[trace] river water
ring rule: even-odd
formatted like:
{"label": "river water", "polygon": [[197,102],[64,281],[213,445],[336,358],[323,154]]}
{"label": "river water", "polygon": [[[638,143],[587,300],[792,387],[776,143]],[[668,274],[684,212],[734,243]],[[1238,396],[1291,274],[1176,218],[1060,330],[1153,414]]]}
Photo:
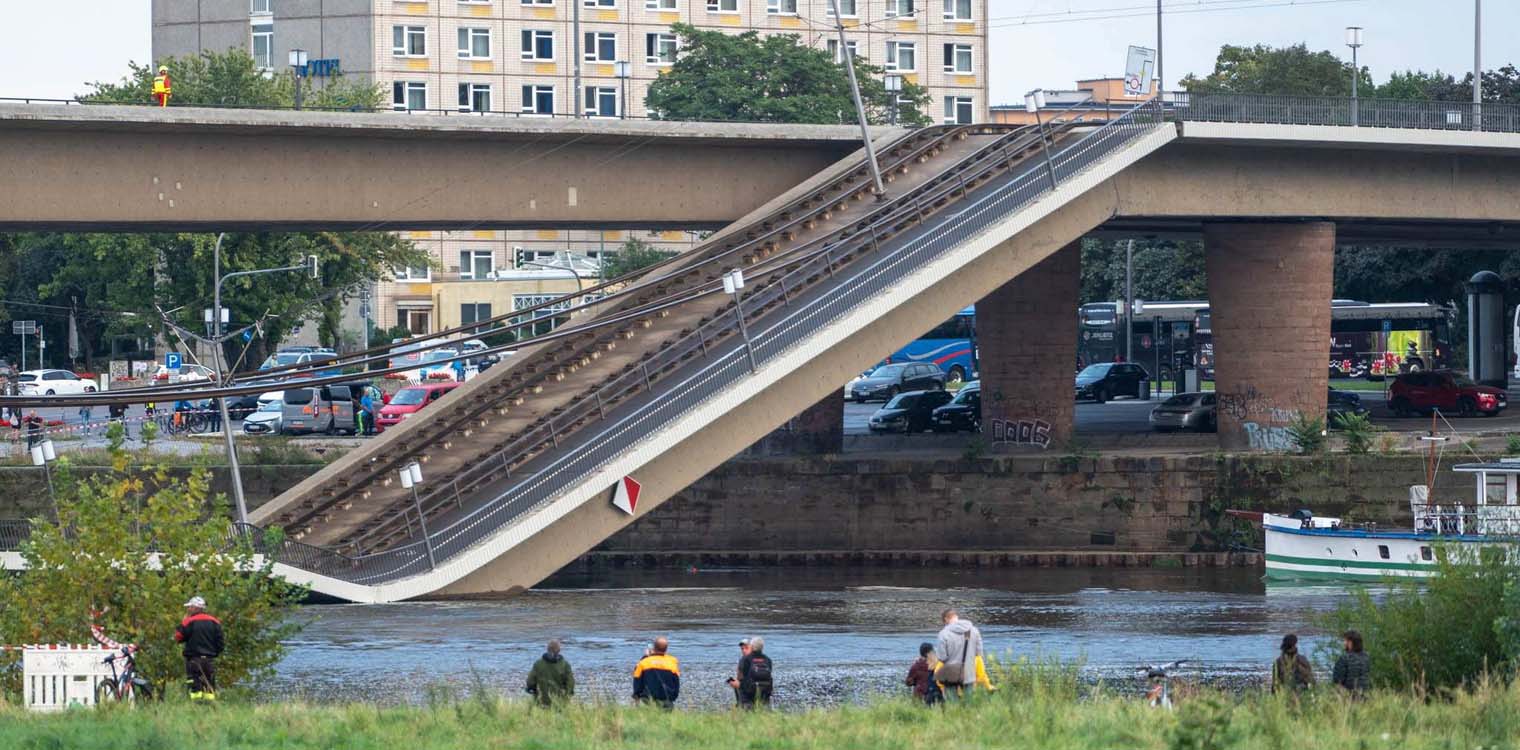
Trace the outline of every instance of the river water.
{"label": "river water", "polygon": [[776,666],[776,702],[795,706],[857,701],[898,687],[921,642],[933,640],[942,608],[953,605],[981,628],[988,653],[1082,660],[1084,674],[1119,689],[1141,689],[1138,665],[1190,659],[1180,676],[1239,688],[1263,681],[1282,633],[1312,634],[1311,618],[1344,600],[1345,589],[1334,586],[1266,587],[1255,569],[800,570],[767,568],[762,570],[619,572],[588,578],[560,578],[510,600],[312,607],[300,611],[308,625],[289,645],[271,688],[276,695],[309,699],[418,702],[485,689],[521,696],[524,677],[550,637],[561,639],[578,681],[578,695],[626,702],[632,667],[654,636],[666,635],[681,662],[683,705],[721,705],[732,700],[724,680],[735,668],[740,637],[762,634]]}

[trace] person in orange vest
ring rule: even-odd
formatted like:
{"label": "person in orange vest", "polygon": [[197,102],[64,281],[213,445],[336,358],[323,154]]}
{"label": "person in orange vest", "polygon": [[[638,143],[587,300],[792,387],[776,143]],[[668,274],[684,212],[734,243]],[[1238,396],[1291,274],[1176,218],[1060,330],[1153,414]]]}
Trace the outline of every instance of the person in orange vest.
{"label": "person in orange vest", "polygon": [[155,103],[161,107],[166,107],[169,100],[172,95],[172,83],[167,66],[159,66],[158,74],[153,81],[152,96]]}

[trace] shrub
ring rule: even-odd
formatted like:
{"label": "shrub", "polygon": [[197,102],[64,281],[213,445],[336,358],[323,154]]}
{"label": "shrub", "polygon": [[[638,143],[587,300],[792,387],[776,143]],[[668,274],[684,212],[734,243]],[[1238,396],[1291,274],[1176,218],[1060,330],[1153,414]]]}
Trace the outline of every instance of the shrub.
{"label": "shrub", "polygon": [[1287,426],[1290,438],[1299,451],[1305,454],[1316,454],[1323,450],[1326,442],[1325,425],[1323,419],[1301,414]]}
{"label": "shrub", "polygon": [[1335,424],[1340,429],[1347,452],[1354,454],[1365,454],[1369,452],[1374,436],[1379,429],[1371,423],[1370,416],[1346,413],[1335,417]]}
{"label": "shrub", "polygon": [[1520,455],[1520,434],[1511,434],[1506,437],[1506,454],[1511,455]]}

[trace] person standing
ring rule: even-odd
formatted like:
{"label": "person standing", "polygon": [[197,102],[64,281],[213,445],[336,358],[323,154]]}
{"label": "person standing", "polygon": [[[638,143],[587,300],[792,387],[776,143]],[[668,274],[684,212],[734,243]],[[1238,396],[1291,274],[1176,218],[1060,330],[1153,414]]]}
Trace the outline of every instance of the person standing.
{"label": "person standing", "polygon": [[678,659],[668,654],[668,639],[662,636],[655,639],[648,654],[638,662],[633,672],[634,690],[633,696],[636,701],[654,703],[668,710],[672,709],[679,696],[680,684],[680,675]]}
{"label": "person standing", "polygon": [[556,639],[548,642],[545,652],[533,666],[528,675],[525,688],[528,693],[534,696],[538,705],[548,707],[562,704],[574,695],[575,683],[571,666],[561,653],[561,643]]}
{"label": "person standing", "polygon": [[91,424],[93,411],[92,406],[88,404],[83,404],[78,409],[78,414],[80,421],[82,435],[87,436],[91,434]]}
{"label": "person standing", "polygon": [[749,651],[741,658],[738,668],[738,695],[740,707],[752,710],[757,707],[770,707],[773,689],[773,662],[764,652],[765,643],[763,637],[756,636],[749,639]]}
{"label": "person standing", "polygon": [[368,436],[374,434],[376,408],[375,407],[375,398],[370,387],[366,387],[363,391],[360,401],[360,407],[359,412],[361,420],[362,434]]}
{"label": "person standing", "polygon": [[184,604],[187,614],[175,631],[175,641],[182,643],[190,699],[212,701],[216,700],[215,661],[222,653],[224,648],[223,628],[219,620],[206,612],[206,602],[201,596],[194,596]]}
{"label": "person standing", "polygon": [[158,75],[153,79],[152,88],[152,98],[155,104],[161,107],[166,107],[172,95],[172,82],[167,66],[161,65],[158,70]]}
{"label": "person standing", "polygon": [[34,409],[24,419],[27,442],[27,446],[29,450],[42,440],[44,421]]}
{"label": "person standing", "polygon": [[1273,664],[1271,692],[1287,691],[1298,692],[1312,687],[1314,680],[1312,667],[1307,659],[1297,651],[1298,636],[1290,633],[1283,637],[1280,647],[1280,655]]}
{"label": "person standing", "polygon": [[915,698],[922,701],[929,706],[941,702],[942,694],[933,678],[934,666],[933,659],[935,644],[926,642],[920,644],[919,657],[911,666],[903,683],[912,687]]}
{"label": "person standing", "polygon": [[1365,653],[1362,634],[1355,630],[1347,630],[1343,635],[1344,653],[1339,657],[1334,666],[1332,676],[1333,683],[1349,692],[1352,696],[1360,696],[1371,687],[1370,657]]}
{"label": "person standing", "polygon": [[114,403],[108,406],[108,412],[110,421],[120,424],[123,430],[122,436],[124,440],[130,439],[130,432],[128,423],[125,418],[126,408],[126,404]]}
{"label": "person standing", "polygon": [[933,655],[940,663],[935,672],[934,678],[941,685],[946,700],[959,700],[970,696],[974,688],[980,685],[989,690],[993,689],[986,675],[983,657],[983,645],[981,633],[970,621],[959,618],[958,613],[953,608],[942,611],[943,627],[938,636]]}
{"label": "person standing", "polygon": [[743,675],[743,659],[749,655],[750,651],[750,640],[746,638],[739,641],[739,647],[741,654],[741,658],[733,677],[728,678],[727,683],[733,690],[735,695],[736,705],[743,706],[743,699],[740,690],[740,679]]}
{"label": "person standing", "polygon": [[222,423],[220,405],[219,399],[208,399],[200,403],[199,407],[207,418],[209,426],[208,432],[213,433],[220,433],[222,430]]}

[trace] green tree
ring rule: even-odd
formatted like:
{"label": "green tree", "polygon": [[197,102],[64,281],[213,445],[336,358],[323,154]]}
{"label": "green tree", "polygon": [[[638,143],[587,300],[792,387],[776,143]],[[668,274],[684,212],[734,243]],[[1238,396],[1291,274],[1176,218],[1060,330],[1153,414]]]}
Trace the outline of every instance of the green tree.
{"label": "green tree", "polygon": [[[1134,297],[1144,300],[1202,300],[1208,298],[1203,247],[1199,241],[1136,240],[1132,255]],[[1081,252],[1081,303],[1119,300],[1124,297],[1126,242],[1090,239],[1084,241]]]}
{"label": "green tree", "polygon": [[[209,51],[183,58],[168,57],[158,63],[169,68],[173,89],[170,106],[272,107],[291,107],[294,103],[294,73],[266,75],[246,51],[235,49],[221,52]],[[383,102],[381,85],[334,76],[319,85],[312,79],[303,79],[304,106],[314,109],[374,110]],[[144,104],[151,101],[152,83],[159,65],[144,65],[129,61],[129,74],[116,83],[98,82],[90,84],[92,90],[79,98],[92,103]]]}
{"label": "green tree", "polygon": [[[199,469],[186,480],[173,479],[160,468],[130,470],[151,457],[123,450],[121,427],[112,426],[113,474],[80,479],[73,474],[66,457],[59,460],[55,479],[58,519],[33,519],[33,533],[20,549],[29,569],[23,574],[0,577],[0,643],[84,643],[90,641],[91,612],[102,612],[98,620],[110,638],[143,646],[139,661],[144,673],[162,687],[182,685],[183,667],[172,635],[189,597],[201,595],[225,627],[226,651],[218,661],[218,681],[225,686],[251,683],[267,675],[283,653],[281,642],[299,628],[285,616],[306,592],[274,576],[270,560],[259,561],[247,540],[230,545],[225,497],[210,493],[208,472]],[[2,652],[0,658],[14,660],[16,652]]]}
{"label": "green tree", "polygon": [[[1350,65],[1329,51],[1310,52],[1304,43],[1285,47],[1224,45],[1218,54],[1213,72],[1201,78],[1191,73],[1181,81],[1182,85],[1189,93],[1234,93],[1331,96],[1349,96],[1351,88]],[[1370,73],[1364,68],[1356,72],[1360,77],[1358,85],[1361,90],[1373,91]]]}
{"label": "green tree", "polygon": [[[762,36],[753,31],[735,35],[676,23],[671,29],[679,36],[681,53],[668,72],[651,84],[645,103],[660,119],[679,120],[808,123],[855,123],[856,116],[846,71],[826,51],[803,45],[795,35]],[[889,122],[893,104],[881,78],[884,70],[857,57],[854,63],[869,121],[879,124]],[[924,87],[904,81],[897,110],[897,122],[907,125],[922,125],[931,122],[921,111],[929,102]]]}
{"label": "green tree", "polygon": [[620,247],[616,255],[607,261],[603,269],[603,276],[609,280],[646,268],[676,255],[674,251],[663,250],[635,237],[628,237]]}

